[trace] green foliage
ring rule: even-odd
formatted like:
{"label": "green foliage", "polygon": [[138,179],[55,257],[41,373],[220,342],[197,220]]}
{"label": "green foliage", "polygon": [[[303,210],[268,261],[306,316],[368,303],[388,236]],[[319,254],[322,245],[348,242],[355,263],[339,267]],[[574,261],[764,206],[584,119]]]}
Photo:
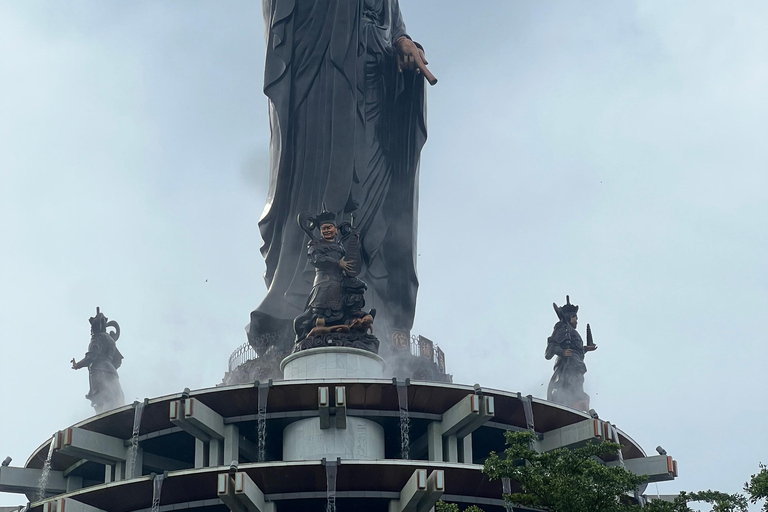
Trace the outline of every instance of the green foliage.
{"label": "green foliage", "polygon": [[762,510],[768,512],[768,466],[761,464],[759,464],[760,470],[757,474],[752,475],[749,482],[745,483],[744,491],[748,493],[750,502],[754,504],[761,500],[765,500]]}
{"label": "green foliage", "polygon": [[[435,508],[437,512],[460,512],[458,505],[451,503],[446,503],[442,501],[438,501]],[[483,512],[481,509],[474,505],[472,505],[464,510],[464,512]]]}
{"label": "green foliage", "polygon": [[713,505],[711,512],[747,512],[747,501],[745,497],[739,494],[730,494],[708,490],[706,491],[690,493],[686,492],[681,492],[675,499],[673,503],[665,502],[658,500],[651,501],[646,508],[646,512],[692,512],[692,509],[687,506],[689,502],[707,503]]}
{"label": "green foliage", "polygon": [[[745,484],[744,489],[748,496],[709,490],[698,492],[681,492],[672,503],[653,499],[643,510],[630,497],[631,493],[646,480],[644,476],[638,476],[618,466],[607,467],[597,458],[616,454],[620,448],[618,444],[610,442],[591,444],[575,449],[561,449],[541,454],[532,449],[533,434],[526,432],[505,432],[507,447],[502,456],[492,452],[485,463],[484,471],[491,480],[507,478],[519,484],[521,492],[505,495],[505,499],[514,504],[556,512],[645,512],[693,512],[688,503],[705,503],[712,506],[711,512],[747,512],[749,502],[754,504],[766,499],[761,512],[768,512],[768,467],[760,463],[760,470]],[[461,512],[456,504],[437,502],[436,512]],[[463,512],[483,512],[477,506],[471,506]]]}
{"label": "green foliage", "polygon": [[532,449],[533,434],[526,432],[507,432],[505,454],[502,458],[492,452],[485,463],[484,472],[492,479],[508,478],[519,483],[521,491],[504,498],[516,504],[536,508],[545,508],[553,512],[619,512],[641,510],[638,505],[633,504],[629,496],[646,479],[617,466],[607,467],[596,457],[617,454],[620,445],[610,442],[591,444],[575,449],[561,449],[541,454]]}

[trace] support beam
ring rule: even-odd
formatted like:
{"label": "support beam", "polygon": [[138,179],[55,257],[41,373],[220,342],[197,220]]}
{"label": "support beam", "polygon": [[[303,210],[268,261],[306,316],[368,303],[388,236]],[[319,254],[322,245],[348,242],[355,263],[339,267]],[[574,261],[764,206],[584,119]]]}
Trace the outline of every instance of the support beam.
{"label": "support beam", "polygon": [[318,409],[319,413],[320,429],[330,429],[330,394],[329,387],[325,386],[320,386],[318,389]]}
{"label": "support beam", "polygon": [[344,386],[336,386],[335,391],[335,423],[336,429],[346,429],[347,423],[346,394],[346,390]]}
{"label": "support beam", "polygon": [[170,410],[169,415],[170,421],[189,433],[197,439],[207,442],[213,439],[221,440],[224,439],[224,424],[223,417],[195,398],[188,398],[184,400],[178,400],[170,402]]}
{"label": "support beam", "polygon": [[[0,492],[24,494],[36,494],[38,491],[39,483],[42,473],[41,469],[22,468],[9,466],[0,466]],[[66,481],[61,471],[56,471],[50,470],[48,477],[48,482],[46,488],[46,493],[51,495],[60,494],[66,492]]]}
{"label": "support beam", "polygon": [[125,462],[127,455],[127,450],[124,444],[124,440],[96,432],[90,431],[77,427],[71,427],[60,432],[61,445],[58,451],[63,454],[107,465],[114,465],[119,462]]}
{"label": "support beam", "polygon": [[443,414],[442,422],[442,435],[447,436],[456,434],[466,426],[470,424],[480,416],[480,397],[474,394],[466,396]]}
{"label": "support beam", "polygon": [[[626,469],[637,475],[646,475],[650,483],[673,480],[677,475],[677,463],[671,456],[663,455],[654,456],[630,459],[624,459],[623,464]],[[607,463],[608,466],[621,466],[621,461],[618,460]]]}
{"label": "support beam", "polygon": [[260,489],[245,472],[235,472],[234,474],[222,473],[218,474],[218,485],[217,492],[218,496],[232,512],[275,512],[275,504],[270,502],[265,501],[263,492]]}
{"label": "support beam", "polygon": [[429,424],[426,436],[418,439],[413,443],[415,456],[420,456],[426,446],[429,459],[434,461],[461,462],[472,463],[472,443],[471,434],[495,415],[495,404],[494,397],[473,394],[466,396],[442,415],[442,420]]}
{"label": "support beam", "polygon": [[389,512],[429,512],[433,508],[444,492],[444,474],[443,470],[434,470],[427,479],[426,469],[417,469],[402,489],[398,500],[390,500]]}
{"label": "support beam", "polygon": [[429,476],[427,480],[427,490],[426,494],[419,504],[417,508],[416,512],[428,512],[432,509],[442,496],[445,490],[445,485],[444,470],[434,470]]}
{"label": "support beam", "polygon": [[416,469],[412,475],[401,490],[399,500],[391,500],[389,510],[391,512],[416,512],[418,503],[425,495],[427,491],[427,473],[426,469]]}
{"label": "support beam", "polygon": [[538,444],[540,452],[546,452],[565,447],[576,447],[590,442],[602,440],[604,435],[603,422],[597,419],[589,419],[544,433],[542,438]]}
{"label": "support beam", "polygon": [[468,424],[457,431],[457,437],[462,438],[469,435],[491,419],[495,414],[495,401],[493,396],[480,396],[478,397],[480,404],[480,414]]}

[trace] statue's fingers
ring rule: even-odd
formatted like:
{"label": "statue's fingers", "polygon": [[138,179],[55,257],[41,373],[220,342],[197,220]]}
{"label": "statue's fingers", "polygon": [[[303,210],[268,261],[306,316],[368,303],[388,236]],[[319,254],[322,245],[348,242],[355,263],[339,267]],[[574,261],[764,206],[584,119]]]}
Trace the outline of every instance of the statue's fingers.
{"label": "statue's fingers", "polygon": [[419,55],[424,64],[427,65],[429,64],[425,56],[424,50],[420,48],[417,50],[419,51]]}
{"label": "statue's fingers", "polygon": [[424,76],[431,85],[435,85],[438,81],[436,77],[430,72],[426,66],[426,63],[419,59],[418,59],[416,63],[417,67],[420,69]]}

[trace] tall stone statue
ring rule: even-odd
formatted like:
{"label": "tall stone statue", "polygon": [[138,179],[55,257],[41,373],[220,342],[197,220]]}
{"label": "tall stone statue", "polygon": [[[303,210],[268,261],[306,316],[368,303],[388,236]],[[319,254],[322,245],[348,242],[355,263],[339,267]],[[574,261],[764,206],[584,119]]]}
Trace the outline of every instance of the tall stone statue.
{"label": "tall stone statue", "polygon": [[560,307],[552,303],[559,320],[554,327],[553,334],[548,338],[545,358],[549,361],[552,357],[557,356],[554,373],[549,383],[547,396],[548,400],[579,410],[588,411],[590,398],[583,388],[585,374],[587,370],[584,360],[585,353],[596,350],[597,346],[592,342],[591,330],[588,323],[587,328],[587,342],[586,346],[576,329],[578,321],[578,306],[570,303],[569,296],[566,296],[566,304]]}
{"label": "tall stone statue", "polygon": [[[97,306],[96,316],[89,319],[91,326],[91,338],[86,355],[81,361],[76,362],[74,357],[71,361],[72,369],[76,370],[88,366],[90,390],[86,396],[91,402],[97,414],[119,407],[124,405],[124,397],[119,380],[117,370],[121,365],[123,357],[117,347],[116,342],[120,335],[119,325],[114,321],[109,321]],[[107,327],[113,327],[115,331],[107,332]]]}
{"label": "tall stone statue", "polygon": [[323,204],[343,222],[355,211],[361,241],[362,277],[369,287],[368,304],[377,309],[377,332],[391,340],[393,333],[408,333],[412,327],[417,293],[416,250],[419,157],[426,135],[424,79],[433,84],[437,81],[429,72],[422,47],[408,37],[397,0],[263,0],[267,45],[264,92],[268,98],[271,133],[269,189],[267,203],[259,223],[266,266],[265,278],[269,293],[251,315],[247,338],[261,356],[271,348],[290,351],[293,341],[292,319],[303,312],[307,296],[312,288],[315,271],[305,252],[307,238],[295,220],[301,211],[319,212]]}

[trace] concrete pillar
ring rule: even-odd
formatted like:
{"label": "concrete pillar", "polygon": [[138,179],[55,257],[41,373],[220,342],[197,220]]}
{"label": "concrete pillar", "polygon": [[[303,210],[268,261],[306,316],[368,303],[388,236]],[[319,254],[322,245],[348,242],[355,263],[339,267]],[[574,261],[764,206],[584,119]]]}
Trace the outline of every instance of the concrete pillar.
{"label": "concrete pillar", "polygon": [[441,422],[432,422],[428,424],[427,433],[428,459],[431,461],[436,461],[443,462],[443,450],[442,427]]}
{"label": "concrete pillar", "polygon": [[457,463],[459,462],[458,453],[458,440],[456,435],[449,435],[444,437],[445,443],[444,450],[445,458],[445,462],[452,462]]}
{"label": "concrete pillar", "polygon": [[206,443],[199,439],[195,439],[195,458],[194,467],[199,468],[206,467],[207,463]]}
{"label": "concrete pillar", "polygon": [[239,428],[235,425],[225,425],[224,432],[223,464],[229,464],[233,461],[239,461],[239,439],[240,441]]}
{"label": "concrete pillar", "polygon": [[472,464],[473,462],[473,457],[472,434],[470,434],[461,439],[462,448],[461,459],[461,463]]}
{"label": "concrete pillar", "polygon": [[208,442],[209,446],[208,467],[215,467],[223,464],[222,458],[223,454],[223,444],[221,440],[216,439],[212,439]]}

